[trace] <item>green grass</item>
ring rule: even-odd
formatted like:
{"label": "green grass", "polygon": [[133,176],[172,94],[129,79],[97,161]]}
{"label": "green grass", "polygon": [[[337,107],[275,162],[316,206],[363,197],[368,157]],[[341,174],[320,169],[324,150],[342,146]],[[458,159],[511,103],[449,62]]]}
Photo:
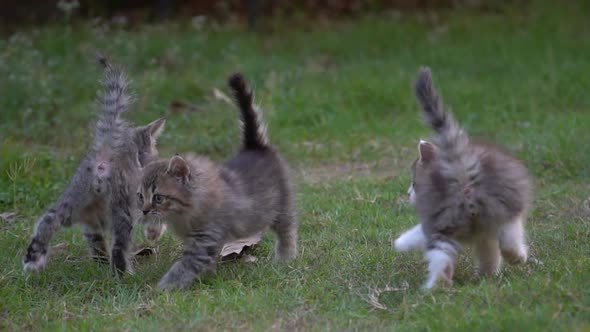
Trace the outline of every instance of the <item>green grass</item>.
{"label": "green grass", "polygon": [[[528,7],[499,13],[451,12],[393,15],[386,13],[337,22],[268,22],[257,34],[232,25],[194,30],[189,23],[167,23],[126,30],[89,24],[32,28],[0,39],[0,212],[17,212],[17,219],[0,224],[0,330],[235,330],[560,330],[590,330],[590,208],[583,204],[589,195],[590,149],[590,28],[587,5],[542,6],[532,2]],[[93,104],[100,73],[91,56],[99,48],[127,68],[137,95],[137,108],[127,116],[138,125],[166,115],[169,121],[159,145],[163,156],[185,151],[201,152],[221,161],[236,148],[239,133],[236,109],[213,97],[213,87],[227,92],[225,81],[230,72],[242,70],[254,84],[267,118],[272,141],[281,149],[295,170],[301,225],[300,257],[286,266],[272,262],[273,239],[269,234],[254,251],[258,263],[223,263],[185,292],[161,293],[154,286],[179,253],[180,244],[168,233],[159,245],[159,254],[136,262],[136,274],[115,281],[107,269],[89,260],[79,227],[58,234],[52,243],[68,243],[67,250],[53,257],[43,274],[24,275],[21,261],[37,217],[57,198],[90,142],[88,131],[96,114]],[[501,276],[478,281],[472,275],[474,268],[468,249],[458,263],[454,288],[426,293],[418,290],[426,274],[420,254],[397,254],[390,245],[395,236],[418,221],[404,197],[409,178],[406,170],[415,156],[417,140],[430,134],[420,122],[411,84],[420,65],[430,65],[447,103],[470,132],[505,145],[528,165],[536,181],[535,205],[527,224],[532,255],[540,263],[504,268]],[[169,114],[169,104],[176,100],[194,104],[201,111]],[[388,286],[401,289],[383,293],[377,298],[387,309],[377,309],[369,296]],[[147,242],[138,226],[138,242]]]}

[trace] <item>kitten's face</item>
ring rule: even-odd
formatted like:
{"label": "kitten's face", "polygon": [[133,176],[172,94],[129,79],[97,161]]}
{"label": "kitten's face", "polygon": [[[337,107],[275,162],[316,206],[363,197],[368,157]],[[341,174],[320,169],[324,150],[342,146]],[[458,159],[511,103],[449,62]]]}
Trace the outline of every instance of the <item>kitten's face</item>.
{"label": "kitten's face", "polygon": [[144,167],[151,162],[157,159],[158,153],[156,146],[156,141],[164,129],[165,119],[159,119],[143,127],[135,128],[134,141],[137,146],[138,150],[137,158],[140,166]]}
{"label": "kitten's face", "polygon": [[137,195],[138,200],[144,217],[142,222],[148,222],[156,220],[165,219],[168,217],[181,216],[190,213],[191,207],[191,192],[184,184],[184,179],[175,175],[174,170],[170,171],[170,163],[165,160],[152,163],[147,166],[144,172],[141,185]]}

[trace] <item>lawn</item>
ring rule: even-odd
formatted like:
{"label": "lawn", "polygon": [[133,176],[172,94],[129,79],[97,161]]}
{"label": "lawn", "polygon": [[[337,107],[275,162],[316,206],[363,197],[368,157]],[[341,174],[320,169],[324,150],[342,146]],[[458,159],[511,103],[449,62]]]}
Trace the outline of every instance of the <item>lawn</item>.
{"label": "lawn", "polygon": [[[17,216],[0,222],[0,330],[427,330],[560,330],[587,331],[590,327],[590,142],[590,6],[570,1],[554,7],[530,0],[528,5],[499,12],[453,11],[367,14],[356,19],[265,21],[257,33],[236,24],[195,28],[187,21],[124,28],[104,21],[31,27],[0,38],[0,212],[16,212]],[[224,81],[233,71],[242,71],[253,83],[268,122],[271,141],[283,152],[293,169],[301,223],[299,257],[287,265],[272,261],[273,239],[269,233],[252,252],[258,262],[224,262],[185,292],[160,292],[154,286],[180,252],[180,243],[169,233],[157,244],[158,254],[137,260],[134,274],[116,281],[105,267],[90,260],[79,227],[58,233],[52,244],[67,243],[66,250],[54,255],[43,273],[30,275],[22,272],[22,259],[37,217],[57,198],[89,145],[100,69],[93,61],[94,50],[102,50],[127,69],[137,97],[136,108],[126,117],[139,125],[166,115],[168,121],[159,145],[162,157],[192,150],[222,161],[239,145],[238,111],[214,94],[214,89],[229,93]],[[419,289],[427,271],[420,255],[395,253],[391,240],[418,221],[406,198],[409,165],[415,157],[417,140],[430,134],[421,122],[411,86],[420,65],[429,65],[446,102],[470,133],[501,143],[526,163],[535,179],[535,203],[527,224],[532,260],[522,267],[505,266],[500,276],[479,280],[473,276],[474,264],[469,249],[460,258],[453,288],[426,292]],[[138,225],[136,242],[149,243]]]}

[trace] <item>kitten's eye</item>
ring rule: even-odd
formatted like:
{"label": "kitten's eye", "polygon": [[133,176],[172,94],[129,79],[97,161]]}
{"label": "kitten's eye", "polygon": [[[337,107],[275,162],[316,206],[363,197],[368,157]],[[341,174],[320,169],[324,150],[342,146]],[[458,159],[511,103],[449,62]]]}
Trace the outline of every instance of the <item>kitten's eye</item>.
{"label": "kitten's eye", "polygon": [[157,204],[161,204],[163,202],[164,198],[162,195],[158,194],[157,194],[153,196],[153,202]]}
{"label": "kitten's eye", "polygon": [[142,194],[141,193],[137,193],[137,196],[140,203],[143,204],[144,202],[144,198]]}

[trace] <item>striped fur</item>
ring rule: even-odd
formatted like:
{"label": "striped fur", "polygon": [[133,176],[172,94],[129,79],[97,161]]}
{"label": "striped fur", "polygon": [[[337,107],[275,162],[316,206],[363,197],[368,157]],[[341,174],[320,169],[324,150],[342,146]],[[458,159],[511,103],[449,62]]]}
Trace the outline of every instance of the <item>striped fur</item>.
{"label": "striped fur", "polygon": [[418,249],[425,251],[425,257],[428,262],[429,276],[424,288],[433,288],[440,279],[451,284],[455,261],[462,243],[474,244],[477,254],[479,274],[497,273],[500,266],[500,255],[510,263],[521,263],[527,260],[527,249],[523,225],[532,199],[532,184],[526,168],[521,162],[497,146],[470,141],[467,134],[454,119],[451,113],[444,111],[441,98],[434,88],[430,70],[424,67],[419,72],[415,87],[417,97],[422,107],[424,121],[434,129],[435,135],[430,142],[423,141],[419,142],[419,158],[411,165],[412,183],[409,191],[411,203],[415,204],[421,224],[402,234],[395,242],[396,249],[403,251]]}
{"label": "striped fur", "polygon": [[97,60],[105,68],[103,80],[101,82],[103,86],[103,90],[98,99],[99,106],[101,113],[96,124],[95,139],[93,148],[96,152],[110,148],[115,148],[125,142],[119,142],[123,138],[123,132],[128,129],[127,124],[119,117],[122,113],[127,111],[133,100],[128,90],[129,83],[127,78],[122,69],[111,64],[106,57],[102,55],[98,55]]}
{"label": "striped fur", "polygon": [[[161,118],[146,126],[133,128],[120,118],[121,113],[126,111],[131,101],[128,91],[128,82],[123,71],[112,65],[103,57],[99,57],[99,61],[104,67],[103,91],[99,98],[102,111],[96,124],[94,144],[73,175],[70,182],[56,202],[38,219],[31,241],[24,258],[24,269],[34,271],[42,269],[48,260],[49,244],[53,236],[59,229],[77,224],[84,226],[84,235],[94,258],[102,262],[110,260],[113,273],[118,274],[131,270],[128,252],[135,215],[136,191],[142,166],[158,156],[155,146],[155,141],[161,132],[164,122]],[[112,244],[109,253],[105,239],[108,232],[112,234]]]}
{"label": "striped fur", "polygon": [[241,149],[223,164],[218,164],[205,157],[188,154],[154,162],[148,165],[144,171],[138,196],[142,206],[145,222],[152,223],[165,220],[170,228],[184,242],[184,250],[182,255],[162,278],[158,284],[159,289],[186,288],[202,273],[213,267],[217,256],[223,245],[229,241],[250,236],[269,228],[277,235],[276,257],[281,260],[295,259],[297,253],[298,221],[295,211],[294,192],[287,166],[275,148],[269,145],[259,113],[253,106],[252,94],[240,74],[234,74],[229,81],[242,113],[244,135]]}
{"label": "striped fur", "polygon": [[228,82],[241,113],[241,119],[243,135],[243,140],[242,144],[244,149],[261,149],[266,148],[269,144],[267,133],[267,128],[262,118],[262,112],[260,108],[254,104],[254,96],[245,79],[239,72],[231,76]]}
{"label": "striped fur", "polygon": [[442,99],[436,90],[433,83],[431,71],[429,68],[421,68],[415,83],[415,94],[422,107],[422,115],[424,120],[436,133],[432,140],[432,142],[440,152],[438,155],[441,169],[448,177],[460,177],[467,172],[468,177],[474,177],[479,170],[479,162],[477,158],[472,158],[472,155],[468,153],[469,145],[469,139],[467,134],[455,120],[453,114],[444,110]]}
{"label": "striped fur", "polygon": [[434,143],[439,149],[443,150],[445,155],[449,157],[458,157],[463,154],[469,143],[468,136],[455,120],[451,113],[445,112],[442,99],[436,90],[433,83],[431,70],[425,67],[420,70],[418,77],[415,83],[415,93],[422,107],[422,114],[424,121],[432,127],[437,133]]}

